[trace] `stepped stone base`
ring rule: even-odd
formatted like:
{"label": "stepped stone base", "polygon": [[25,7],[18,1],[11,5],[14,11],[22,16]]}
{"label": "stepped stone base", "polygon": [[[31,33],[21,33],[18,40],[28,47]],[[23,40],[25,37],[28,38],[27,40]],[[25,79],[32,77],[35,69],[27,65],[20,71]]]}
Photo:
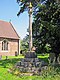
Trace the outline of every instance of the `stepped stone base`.
{"label": "stepped stone base", "polygon": [[37,56],[35,52],[28,52],[25,54],[25,58],[37,58]]}
{"label": "stepped stone base", "polygon": [[41,71],[41,67],[43,66],[47,66],[47,65],[44,61],[40,61],[42,60],[38,58],[37,57],[35,53],[27,53],[25,56],[25,58],[21,59],[20,60],[16,65],[16,68],[19,68],[20,72],[30,72],[35,74],[39,74]]}

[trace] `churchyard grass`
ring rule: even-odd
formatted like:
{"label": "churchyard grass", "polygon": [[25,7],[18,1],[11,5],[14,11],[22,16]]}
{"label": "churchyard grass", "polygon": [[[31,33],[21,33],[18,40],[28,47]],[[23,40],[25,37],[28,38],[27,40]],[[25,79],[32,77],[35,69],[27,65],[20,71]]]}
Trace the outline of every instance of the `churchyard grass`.
{"label": "churchyard grass", "polygon": [[49,56],[49,54],[38,54],[38,56],[37,54],[38,58],[48,58]]}
{"label": "churchyard grass", "polygon": [[[22,56],[11,56],[7,58],[9,59],[6,59],[6,56],[3,56],[1,61],[0,59],[0,80],[60,80],[60,73],[53,70],[55,69],[53,68],[52,67],[51,70],[49,65],[48,70],[42,72],[44,73],[40,76],[17,76],[8,72],[9,68],[12,68],[15,64],[16,62],[20,61],[20,58],[24,58],[24,56],[20,55]],[[48,55],[43,56],[45,55],[42,55],[38,56],[38,57],[44,60],[46,59],[47,61],[48,56]],[[59,68],[59,70],[60,70],[60,69]]]}
{"label": "churchyard grass", "polygon": [[[0,60],[0,80],[32,80],[33,79],[34,80],[39,80],[40,78],[40,76],[22,76],[19,77],[8,72],[9,68],[12,68],[15,64],[16,62],[20,60],[20,58],[24,58],[24,56],[19,56],[15,57],[17,56],[13,57],[15,56],[11,57],[13,56],[8,57],[8,58],[7,60],[5,55],[4,57],[3,55],[2,60]],[[38,79],[36,78],[38,77]]]}

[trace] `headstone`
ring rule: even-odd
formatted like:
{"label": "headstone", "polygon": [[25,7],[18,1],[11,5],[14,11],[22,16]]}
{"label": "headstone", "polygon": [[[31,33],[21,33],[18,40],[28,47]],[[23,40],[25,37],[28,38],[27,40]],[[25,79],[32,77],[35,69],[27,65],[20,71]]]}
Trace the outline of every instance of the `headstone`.
{"label": "headstone", "polygon": [[50,63],[56,62],[55,61],[55,54],[54,53],[50,53],[49,55],[49,59]]}
{"label": "headstone", "polygon": [[6,56],[6,61],[8,58],[8,56]]}
{"label": "headstone", "polygon": [[0,55],[0,60],[2,60],[2,55]]}
{"label": "headstone", "polygon": [[60,53],[57,59],[57,60],[60,65]]}
{"label": "headstone", "polygon": [[17,50],[15,53],[15,56],[18,56]]}

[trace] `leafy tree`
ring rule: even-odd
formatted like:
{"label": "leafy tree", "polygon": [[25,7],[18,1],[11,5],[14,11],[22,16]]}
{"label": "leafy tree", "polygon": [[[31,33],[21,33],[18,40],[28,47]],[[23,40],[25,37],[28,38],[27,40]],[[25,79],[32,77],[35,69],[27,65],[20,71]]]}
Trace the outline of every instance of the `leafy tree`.
{"label": "leafy tree", "polygon": [[34,45],[36,45],[39,51],[44,52],[46,52],[46,44],[48,44],[51,50],[49,51],[55,53],[56,58],[56,62],[60,52],[60,4],[55,2],[55,0],[47,0],[47,1],[44,5],[40,5],[39,4],[38,9],[34,15],[33,29],[33,33],[34,41],[35,42]]}
{"label": "leafy tree", "polygon": [[28,46],[29,42],[28,44],[29,40],[29,36],[25,36],[25,39],[24,37],[22,41],[21,39],[21,47],[22,53],[24,53],[28,51],[29,44]]}

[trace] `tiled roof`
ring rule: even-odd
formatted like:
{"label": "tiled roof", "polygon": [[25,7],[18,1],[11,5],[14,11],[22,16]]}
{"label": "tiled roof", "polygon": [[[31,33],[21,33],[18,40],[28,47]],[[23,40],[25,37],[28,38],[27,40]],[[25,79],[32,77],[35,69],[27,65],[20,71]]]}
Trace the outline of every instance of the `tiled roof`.
{"label": "tiled roof", "polygon": [[5,38],[18,39],[19,39],[19,37],[16,31],[11,23],[9,22],[4,21],[0,20],[0,37]]}

